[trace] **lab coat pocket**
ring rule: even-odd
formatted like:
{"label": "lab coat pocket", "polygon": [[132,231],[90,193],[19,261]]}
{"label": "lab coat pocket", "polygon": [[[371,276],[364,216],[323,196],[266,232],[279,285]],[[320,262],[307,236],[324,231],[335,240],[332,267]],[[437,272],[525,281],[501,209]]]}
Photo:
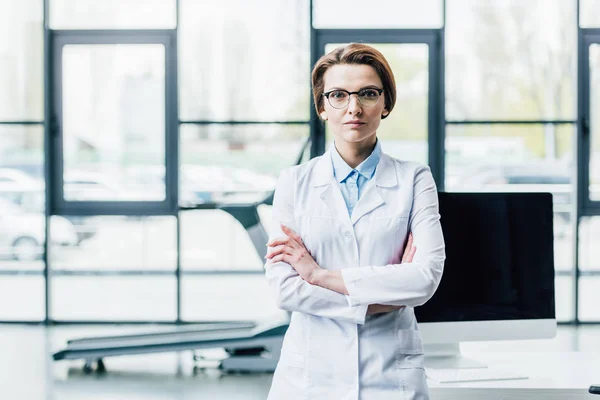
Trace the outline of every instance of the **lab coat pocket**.
{"label": "lab coat pocket", "polygon": [[408,221],[407,217],[396,215],[390,215],[385,217],[378,217],[366,218],[363,224],[357,227],[357,236],[362,237],[361,247],[369,252],[368,253],[362,252],[364,254],[369,254],[369,258],[364,260],[362,265],[379,265],[396,264],[400,263],[406,240]]}
{"label": "lab coat pocket", "polygon": [[308,399],[306,392],[308,387],[308,383],[306,371],[304,364],[305,358],[303,354],[283,349],[273,379],[268,399],[269,400],[291,399],[302,400]]}
{"label": "lab coat pocket", "polygon": [[409,329],[402,329],[397,331],[397,336],[398,344],[396,354],[396,364],[398,368],[403,369],[424,368],[424,353],[419,330]]}

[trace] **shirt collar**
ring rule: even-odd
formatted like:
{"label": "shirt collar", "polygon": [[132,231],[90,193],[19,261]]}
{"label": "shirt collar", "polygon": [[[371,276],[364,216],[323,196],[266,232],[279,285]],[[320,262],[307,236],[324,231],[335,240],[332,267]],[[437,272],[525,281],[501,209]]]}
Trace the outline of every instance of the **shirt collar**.
{"label": "shirt collar", "polygon": [[[376,145],[374,149],[367,159],[366,159],[354,169],[369,181],[372,178],[381,157],[381,146],[379,140],[377,140]],[[338,182],[342,183],[351,174],[353,170],[343,159],[339,154],[334,143],[331,144],[332,148],[330,152],[332,160],[334,176]]]}

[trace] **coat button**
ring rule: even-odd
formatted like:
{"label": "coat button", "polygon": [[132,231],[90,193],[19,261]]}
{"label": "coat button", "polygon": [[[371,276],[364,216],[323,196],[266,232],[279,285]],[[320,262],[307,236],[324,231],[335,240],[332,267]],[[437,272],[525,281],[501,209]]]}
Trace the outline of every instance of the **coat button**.
{"label": "coat button", "polygon": [[349,232],[345,232],[344,235],[346,238],[352,238],[352,234]]}

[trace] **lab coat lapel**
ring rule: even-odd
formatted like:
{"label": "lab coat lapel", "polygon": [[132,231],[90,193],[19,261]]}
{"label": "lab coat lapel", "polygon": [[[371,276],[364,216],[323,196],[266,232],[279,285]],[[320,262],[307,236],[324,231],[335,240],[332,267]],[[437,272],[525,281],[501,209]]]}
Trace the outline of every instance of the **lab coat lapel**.
{"label": "lab coat lapel", "polygon": [[386,203],[382,192],[388,188],[392,188],[398,185],[396,171],[393,159],[387,155],[382,153],[373,180],[369,182],[352,213],[351,220],[353,225],[357,223],[360,218]]}
{"label": "lab coat lapel", "polygon": [[326,204],[330,211],[332,216],[337,219],[346,224],[350,224],[350,219],[344,199],[338,184],[334,178],[332,160],[328,150],[319,160],[313,169],[311,178],[312,186],[321,191],[319,195],[322,201]]}
{"label": "lab coat lapel", "polygon": [[353,225],[363,216],[368,213],[385,203],[384,199],[379,192],[376,186],[372,184],[374,182],[369,182],[368,186],[361,196],[354,209],[352,213],[351,220]]}
{"label": "lab coat lapel", "polygon": [[321,199],[326,203],[329,208],[331,212],[337,219],[346,224],[350,224],[350,217],[342,194],[338,184],[334,179],[325,189],[321,194]]}

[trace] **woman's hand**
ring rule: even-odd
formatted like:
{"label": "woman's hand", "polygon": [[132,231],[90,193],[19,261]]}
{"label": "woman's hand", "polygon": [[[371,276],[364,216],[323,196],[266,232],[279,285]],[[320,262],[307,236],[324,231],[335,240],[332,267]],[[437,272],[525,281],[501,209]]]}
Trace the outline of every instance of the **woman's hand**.
{"label": "woman's hand", "polygon": [[312,284],[316,283],[318,274],[323,270],[312,257],[306,248],[300,236],[291,229],[284,225],[280,225],[283,231],[288,237],[274,239],[266,244],[269,248],[265,258],[272,263],[282,261],[291,265],[305,281]]}
{"label": "woman's hand", "polygon": [[[398,306],[378,304],[370,304],[367,309],[367,315],[386,313],[388,312],[395,311],[404,307],[405,306]],[[414,256],[416,252],[416,246],[414,246],[414,242],[412,233],[410,232],[406,247],[404,251],[401,263],[409,263],[413,261]]]}

